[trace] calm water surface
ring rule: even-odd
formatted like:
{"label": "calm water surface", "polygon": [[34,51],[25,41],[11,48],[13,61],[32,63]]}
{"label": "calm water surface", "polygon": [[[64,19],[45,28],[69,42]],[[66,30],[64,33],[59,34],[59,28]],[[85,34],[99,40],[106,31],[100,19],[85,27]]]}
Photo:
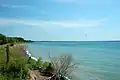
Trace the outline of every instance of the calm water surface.
{"label": "calm water surface", "polygon": [[50,51],[51,56],[57,56],[61,54],[66,53],[72,54],[75,59],[75,60],[80,62],[79,69],[75,74],[77,79],[77,76],[79,79],[77,80],[120,80],[120,42],[106,42],[102,41],[100,42],[41,42],[27,43],[27,44],[29,48],[32,53],[33,56],[37,57],[42,56],[43,60],[48,60],[48,54]]}

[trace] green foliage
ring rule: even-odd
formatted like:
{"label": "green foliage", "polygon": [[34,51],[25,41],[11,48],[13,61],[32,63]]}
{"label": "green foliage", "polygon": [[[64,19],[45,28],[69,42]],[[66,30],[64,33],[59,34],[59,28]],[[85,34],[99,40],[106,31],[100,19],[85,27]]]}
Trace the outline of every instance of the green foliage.
{"label": "green foliage", "polygon": [[44,62],[43,64],[43,68],[42,69],[46,72],[52,73],[54,71],[52,66],[50,62]]}
{"label": "green foliage", "polygon": [[0,34],[0,45],[3,44],[7,43],[6,42],[6,36],[2,34]]}
{"label": "green foliage", "polygon": [[29,58],[27,63],[29,68],[30,69],[34,69],[35,67],[36,61],[34,59],[30,58]]}
{"label": "green foliage", "polygon": [[48,67],[50,63],[48,62],[44,62],[43,65],[44,68],[47,68]]}
{"label": "green foliage", "polygon": [[34,42],[30,40],[25,40],[24,38],[20,37],[6,37],[5,35],[1,34],[0,35],[0,45],[10,43],[19,43],[30,42]]}
{"label": "green foliage", "polygon": [[42,68],[43,67],[43,63],[41,58],[39,57],[35,65],[36,69]]}
{"label": "green foliage", "polygon": [[13,43],[17,41],[15,39],[11,37],[7,37],[7,39],[6,37],[7,43]]}
{"label": "green foliage", "polygon": [[[18,47],[10,47],[8,51],[5,47],[6,47],[6,45],[2,45],[1,47],[0,45],[0,80],[27,80],[28,78],[28,74],[29,76],[28,72],[29,68],[31,70],[37,69],[38,70],[44,71],[43,72],[51,70],[51,66],[49,62],[43,62],[41,57],[39,57],[37,61],[31,58],[28,59],[24,58],[25,57],[18,54],[21,53],[19,49],[21,47],[16,46]],[[9,57],[9,60],[7,64],[6,62],[6,58],[7,60],[6,53],[6,52],[10,52],[9,53],[7,56]]]}
{"label": "green foliage", "polygon": [[31,69],[35,69],[40,70],[38,69],[47,70],[45,69],[50,70],[52,68],[49,62],[43,62],[41,58],[39,57],[37,61],[31,58],[27,61],[29,62],[27,63],[29,68]]}
{"label": "green foliage", "polygon": [[[13,59],[9,61],[9,63],[8,64],[5,64],[4,63],[0,65],[0,74],[2,75],[0,77],[2,77],[3,78],[3,80],[6,80],[6,78],[12,79],[11,80],[22,80],[23,79],[26,80],[28,76],[28,66],[26,65],[27,62],[26,61],[24,58],[19,58],[19,59]],[[8,80],[8,79],[7,80]]]}
{"label": "green foliage", "polygon": [[6,36],[2,34],[0,34],[0,40],[2,40],[6,38]]}
{"label": "green foliage", "polygon": [[[0,74],[0,80],[8,80],[8,77],[5,75]],[[11,79],[9,78],[9,80],[13,80]]]}
{"label": "green foliage", "polygon": [[6,40],[7,38],[7,43],[19,43],[17,42],[21,43],[19,42],[25,42],[24,38],[18,37],[7,37]]}
{"label": "green foliage", "polygon": [[38,69],[43,67],[43,63],[41,58],[40,57],[37,61],[31,58],[28,60],[28,62],[29,68],[32,69]]}

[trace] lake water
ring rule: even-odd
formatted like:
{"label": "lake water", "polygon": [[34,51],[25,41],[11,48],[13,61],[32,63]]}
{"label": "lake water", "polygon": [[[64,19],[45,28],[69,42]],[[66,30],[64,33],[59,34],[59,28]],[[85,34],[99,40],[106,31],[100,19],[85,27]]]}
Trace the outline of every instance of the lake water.
{"label": "lake water", "polygon": [[33,56],[37,57],[41,56],[43,59],[44,60],[48,60],[48,55],[50,52],[51,56],[59,56],[61,54],[67,53],[72,54],[75,60],[80,62],[79,68],[78,68],[77,72],[73,73],[76,75],[76,80],[120,80],[120,42],[106,42],[102,41],[100,42],[83,42],[85,41],[77,42],[70,42],[72,41],[66,42],[62,42],[63,41],[59,42],[39,42],[27,43],[27,44],[29,48],[32,53]]}

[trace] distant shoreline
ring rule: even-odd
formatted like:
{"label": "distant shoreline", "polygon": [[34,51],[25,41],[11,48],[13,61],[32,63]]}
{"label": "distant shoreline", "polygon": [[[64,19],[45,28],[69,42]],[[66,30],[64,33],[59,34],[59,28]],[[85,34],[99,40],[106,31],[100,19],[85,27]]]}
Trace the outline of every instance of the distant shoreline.
{"label": "distant shoreline", "polygon": [[31,41],[34,42],[120,42],[120,40],[110,40],[108,41]]}

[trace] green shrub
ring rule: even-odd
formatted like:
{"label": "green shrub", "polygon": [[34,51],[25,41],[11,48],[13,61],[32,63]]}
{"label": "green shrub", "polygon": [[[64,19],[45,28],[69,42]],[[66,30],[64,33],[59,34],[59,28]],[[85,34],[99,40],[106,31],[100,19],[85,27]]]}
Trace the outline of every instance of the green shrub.
{"label": "green shrub", "polygon": [[42,58],[39,57],[35,65],[36,68],[38,69],[43,67],[43,65]]}
{"label": "green shrub", "polygon": [[0,74],[0,80],[7,80],[7,76]]}
{"label": "green shrub", "polygon": [[[6,79],[6,77],[5,76],[6,76],[12,79],[12,78],[16,80],[21,80],[24,79],[25,80],[27,79],[28,76],[28,68],[26,64],[26,60],[24,60],[23,58],[17,60],[12,60],[8,64],[3,64],[3,66],[0,67],[0,71],[2,75],[6,75],[2,77]],[[3,80],[5,80],[3,79]]]}
{"label": "green shrub", "polygon": [[43,67],[43,63],[41,58],[39,56],[39,59],[37,61],[31,58],[28,59],[28,65],[30,69],[38,69]]}
{"label": "green shrub", "polygon": [[48,67],[50,63],[48,62],[44,62],[43,65],[43,67],[47,68]]}
{"label": "green shrub", "polygon": [[0,45],[3,44],[7,43],[6,42],[6,36],[2,34],[0,34]]}
{"label": "green shrub", "polygon": [[30,69],[34,69],[35,67],[36,61],[34,59],[30,58],[29,58],[27,62],[28,68]]}
{"label": "green shrub", "polygon": [[28,63],[27,64],[29,68],[35,70],[33,69],[37,69],[40,70],[38,69],[46,70],[47,68],[47,70],[51,69],[51,66],[49,62],[43,62],[41,58],[39,57],[37,61],[31,58],[28,59]]}

